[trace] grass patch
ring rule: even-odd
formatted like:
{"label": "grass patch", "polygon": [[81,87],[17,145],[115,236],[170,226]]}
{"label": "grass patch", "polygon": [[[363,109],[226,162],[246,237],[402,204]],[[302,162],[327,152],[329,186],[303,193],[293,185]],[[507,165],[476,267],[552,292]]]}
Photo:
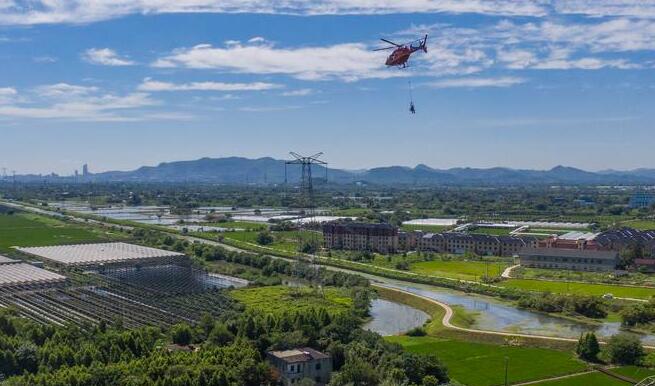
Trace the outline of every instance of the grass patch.
{"label": "grass patch", "polygon": [[637,381],[640,381],[645,378],[651,376],[655,375],[655,369],[651,369],[642,367],[632,366],[625,366],[622,367],[611,369],[612,372],[631,378]]}
{"label": "grass patch", "polygon": [[347,311],[352,307],[352,300],[345,290],[334,288],[324,288],[321,290],[315,288],[299,287],[275,286],[268,286],[266,287],[258,287],[237,289],[230,292],[231,296],[242,303],[248,308],[262,312],[275,314],[294,311],[301,311],[309,309],[326,308],[329,313],[335,314]]}
{"label": "grass patch", "polygon": [[452,378],[467,385],[484,386],[499,385],[504,383],[504,375],[505,357],[509,360],[508,380],[512,383],[535,380],[578,372],[585,369],[586,365],[573,357],[572,353],[549,349],[526,347],[500,346],[482,343],[468,342],[430,337],[418,337],[394,336],[385,338],[390,341],[401,344],[407,351],[427,355],[436,355],[446,366]]}
{"label": "grass patch", "polygon": [[259,230],[263,230],[268,228],[268,224],[263,223],[240,221],[227,221],[225,222],[213,222],[203,223],[206,225],[214,226],[231,229],[235,229],[252,230],[254,231]]}
{"label": "grass patch", "polygon": [[538,383],[538,385],[557,386],[625,386],[629,384],[599,372],[590,373],[552,381],[546,381]]}
{"label": "grass patch", "polygon": [[654,230],[655,228],[655,220],[634,220],[630,221],[626,221],[622,223],[622,225],[640,230]]}
{"label": "grass patch", "polygon": [[445,231],[453,228],[452,226],[438,225],[430,225],[410,224],[401,224],[401,230],[408,231],[415,231],[417,230],[427,232],[431,232],[436,233]]}
{"label": "grass patch", "polygon": [[649,299],[655,295],[655,288],[635,287],[601,284],[597,284],[570,282],[571,283],[564,282],[521,279],[510,279],[498,284],[505,287],[542,292],[549,292],[561,294],[574,294],[600,296],[609,293],[616,297],[643,299]]}
{"label": "grass patch", "polygon": [[495,236],[505,236],[510,234],[515,228],[504,228],[498,227],[500,228],[488,227],[479,227],[470,231],[470,233],[475,234],[479,234]]}
{"label": "grass patch", "polygon": [[452,260],[448,261],[438,260],[419,262],[411,264],[410,270],[417,273],[429,275],[447,277],[456,279],[471,280],[478,280],[486,275],[490,277],[497,277],[501,275],[503,271],[510,264],[503,262],[493,262],[469,261],[458,261]]}
{"label": "grass patch", "polygon": [[[298,251],[299,246],[302,241],[315,237],[320,246],[322,242],[322,234],[306,231],[281,231],[279,232],[271,232],[274,238],[274,242],[270,244],[261,246],[263,247],[286,252],[294,252]],[[254,231],[234,231],[221,234],[225,239],[229,239],[245,243],[257,244],[257,237],[260,232]]]}
{"label": "grass patch", "polygon": [[111,239],[110,235],[96,230],[91,227],[85,228],[81,226],[70,224],[56,219],[23,212],[19,212],[12,215],[0,214],[0,250],[7,251],[12,251],[11,247],[16,246],[42,246],[101,241]]}

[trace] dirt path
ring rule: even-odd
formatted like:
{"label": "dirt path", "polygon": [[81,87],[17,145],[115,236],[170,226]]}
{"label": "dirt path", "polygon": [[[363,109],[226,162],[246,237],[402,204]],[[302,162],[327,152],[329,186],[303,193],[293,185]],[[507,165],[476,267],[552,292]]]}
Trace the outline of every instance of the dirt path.
{"label": "dirt path", "polygon": [[572,378],[592,373],[597,372],[597,370],[585,370],[587,371],[560,376],[538,380],[532,381],[513,384],[512,386],[524,386],[531,385],[540,384],[544,382],[555,381],[565,379]]}
{"label": "dirt path", "polygon": [[511,278],[511,273],[512,271],[520,266],[521,265],[517,264],[506,268],[501,275],[501,277],[507,279]]}

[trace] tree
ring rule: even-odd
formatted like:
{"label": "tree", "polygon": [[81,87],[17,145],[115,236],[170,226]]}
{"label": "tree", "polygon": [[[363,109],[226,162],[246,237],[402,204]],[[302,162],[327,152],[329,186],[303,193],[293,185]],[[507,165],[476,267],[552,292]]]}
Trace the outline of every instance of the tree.
{"label": "tree", "polygon": [[222,346],[230,344],[234,340],[234,336],[228,329],[225,324],[221,323],[216,323],[210,333],[208,339],[210,343],[218,346]]}
{"label": "tree", "polygon": [[192,329],[187,323],[181,323],[176,325],[172,327],[171,334],[173,343],[181,345],[187,345],[191,343],[193,336]]}
{"label": "tree", "polygon": [[594,362],[598,360],[597,356],[600,351],[600,347],[597,339],[594,333],[590,332],[583,335],[581,335],[576,348],[576,352],[579,357],[584,360]]}
{"label": "tree", "polygon": [[632,335],[621,333],[611,337],[605,349],[609,360],[612,363],[623,365],[631,365],[639,363],[639,362],[644,355],[644,349],[639,339]]}
{"label": "tree", "polygon": [[270,232],[266,231],[262,231],[258,233],[257,238],[256,240],[258,244],[263,245],[268,245],[272,243],[273,243],[274,239]]}

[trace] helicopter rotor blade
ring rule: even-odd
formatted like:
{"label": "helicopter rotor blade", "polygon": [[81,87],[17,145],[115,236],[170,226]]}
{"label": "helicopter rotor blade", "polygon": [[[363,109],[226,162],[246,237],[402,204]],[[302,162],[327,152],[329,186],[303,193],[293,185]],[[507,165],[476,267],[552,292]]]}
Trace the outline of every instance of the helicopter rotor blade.
{"label": "helicopter rotor blade", "polygon": [[394,46],[398,47],[402,47],[402,45],[398,44],[386,39],[381,38],[380,40],[381,40]]}
{"label": "helicopter rotor blade", "polygon": [[375,49],[372,51],[381,51],[386,50],[395,49],[398,47],[393,46],[395,47],[391,47],[381,48]]}

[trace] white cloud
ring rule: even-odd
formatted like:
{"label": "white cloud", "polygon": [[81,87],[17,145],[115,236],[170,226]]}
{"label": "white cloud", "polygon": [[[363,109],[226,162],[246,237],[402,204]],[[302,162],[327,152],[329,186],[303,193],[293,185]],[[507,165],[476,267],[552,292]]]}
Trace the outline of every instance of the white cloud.
{"label": "white cloud", "polygon": [[578,14],[597,17],[616,16],[626,16],[640,18],[655,18],[655,2],[647,0],[559,0],[554,2],[554,8],[556,12],[566,14]]}
{"label": "white cloud", "polygon": [[[161,112],[146,110],[160,104],[160,102],[151,98],[149,94],[138,92],[121,95],[102,93],[95,87],[78,86],[65,83],[46,85],[35,87],[30,95],[18,98],[18,92],[12,88],[0,88],[0,106],[0,118],[29,119],[60,119],[76,121],[132,121],[148,119]],[[167,111],[166,113],[173,114],[174,112]]]}
{"label": "white cloud", "polygon": [[548,10],[540,0],[519,1],[509,0],[400,0],[318,0],[314,1],[300,0],[179,0],[173,1],[157,0],[17,0],[17,4],[7,0],[0,0],[0,24],[21,25],[63,23],[74,24],[95,22],[133,14],[187,13],[243,13],[311,15],[369,14],[414,13],[475,13],[499,15],[545,16]]}
{"label": "white cloud", "polygon": [[46,97],[61,97],[65,98],[76,97],[81,95],[85,95],[98,91],[97,87],[93,87],[74,85],[69,84],[65,83],[59,83],[55,84],[38,86],[35,90],[39,96]]}
{"label": "white cloud", "polygon": [[306,88],[304,89],[300,89],[287,91],[282,93],[283,94],[280,95],[289,97],[304,96],[312,95],[314,92],[314,90]]}
{"label": "white cloud", "polygon": [[109,48],[90,48],[85,51],[82,56],[84,60],[92,64],[112,66],[125,66],[134,65],[134,62],[126,58],[121,57],[113,50]]}
{"label": "white cloud", "polygon": [[279,48],[272,45],[243,45],[237,43],[221,48],[205,44],[179,49],[153,63],[154,67],[168,68],[177,67],[200,69],[216,69],[239,73],[262,74],[284,74],[305,80],[318,80],[339,79],[349,81],[367,78],[387,78],[408,75],[405,72],[384,68],[385,53],[371,51],[363,44],[350,43],[321,47]]}
{"label": "white cloud", "polygon": [[172,83],[153,80],[146,78],[138,87],[139,90],[152,92],[163,91],[225,91],[229,92],[240,91],[259,91],[275,89],[283,87],[282,85],[262,82],[244,83],[228,83],[208,81],[202,82],[180,83]]}
{"label": "white cloud", "polygon": [[51,56],[39,56],[33,58],[33,61],[37,63],[54,63],[58,61],[58,58]]}
{"label": "white cloud", "polygon": [[492,87],[508,87],[526,82],[526,80],[522,78],[512,77],[498,77],[496,78],[458,78],[446,79],[428,83],[428,85],[434,88],[469,88]]}
{"label": "white cloud", "polygon": [[12,101],[16,97],[17,93],[16,89],[11,87],[0,87],[0,104],[8,103]]}

